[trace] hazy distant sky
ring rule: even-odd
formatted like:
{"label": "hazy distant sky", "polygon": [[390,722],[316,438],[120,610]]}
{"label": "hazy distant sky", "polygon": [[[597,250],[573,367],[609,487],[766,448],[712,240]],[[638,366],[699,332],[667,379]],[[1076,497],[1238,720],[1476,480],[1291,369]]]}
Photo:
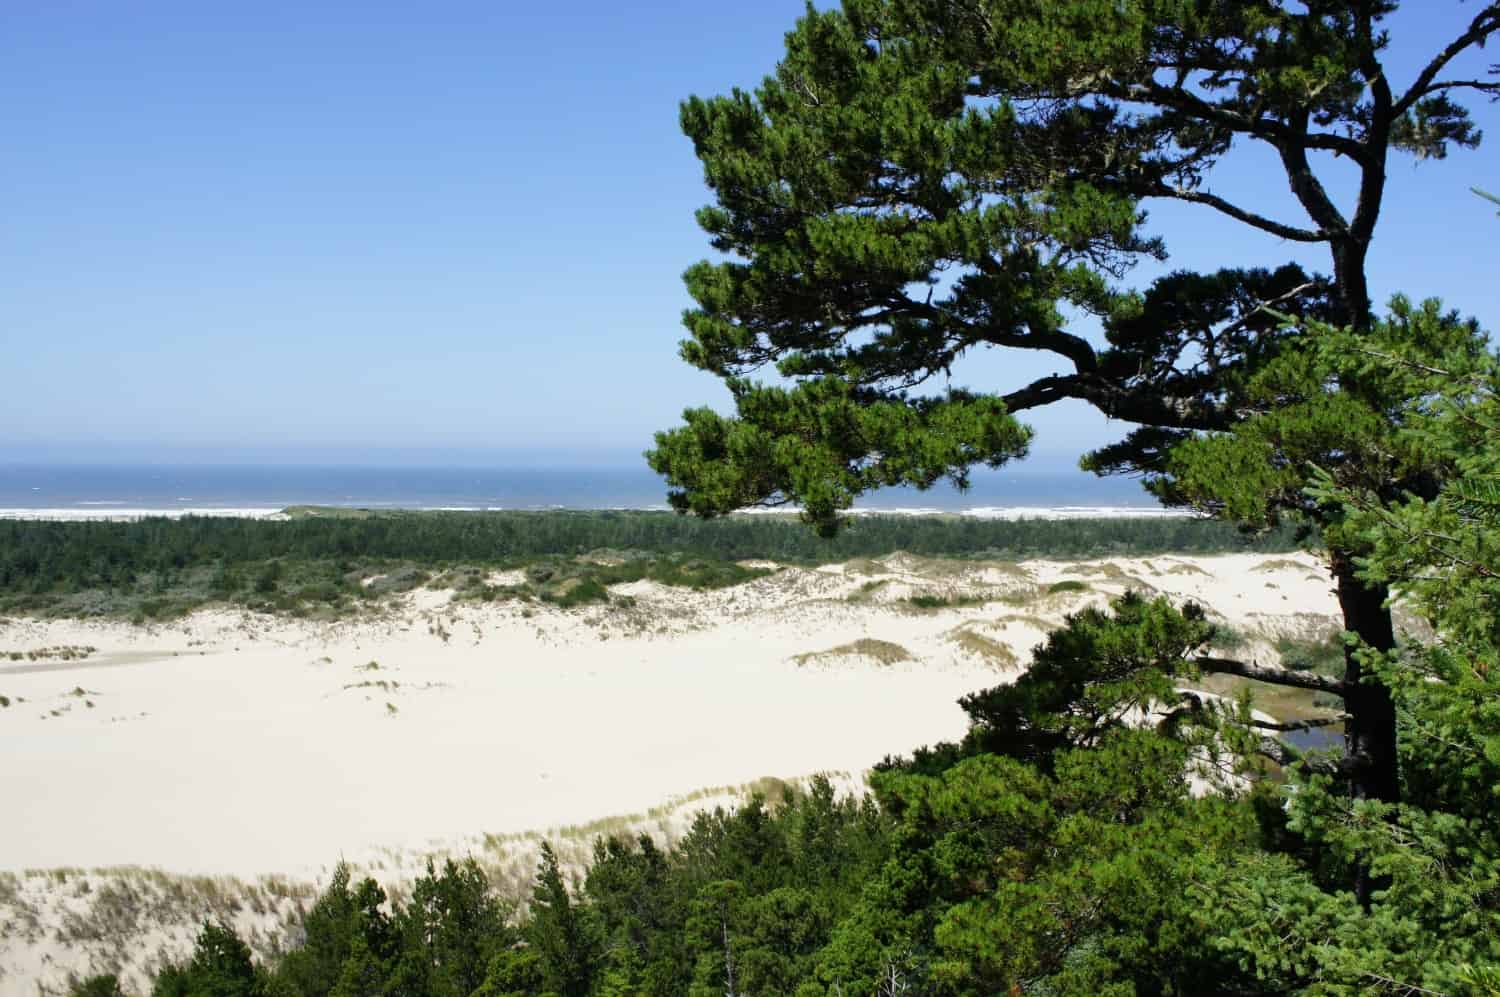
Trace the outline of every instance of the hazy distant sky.
{"label": "hazy distant sky", "polygon": [[[707,198],[698,163],[676,125],[680,98],[753,85],[773,67],[801,0],[526,3],[67,2],[0,4],[0,357],[0,460],[157,460],[628,464],[688,405],[726,401],[718,382],[676,359],[684,268],[709,250],[691,215]],[[1496,280],[1500,219],[1467,188],[1500,185],[1496,144],[1422,166],[1397,156],[1370,266],[1377,299],[1397,290],[1434,296],[1500,327]],[[1178,266],[1273,265],[1294,258],[1326,270],[1321,253],[1249,232],[1200,207],[1157,204],[1150,211]],[[1386,62],[1399,87],[1472,16],[1472,2],[1408,0]],[[1121,430],[1078,405],[1031,414],[1041,461],[1064,461]],[[1213,177],[1212,188],[1304,222],[1266,153],[1244,150]],[[1005,388],[1056,368],[1046,356],[1005,353],[971,361],[954,378],[977,388]],[[1496,107],[1479,102],[1477,117],[1500,143]],[[1470,76],[1497,56],[1468,59]]]}

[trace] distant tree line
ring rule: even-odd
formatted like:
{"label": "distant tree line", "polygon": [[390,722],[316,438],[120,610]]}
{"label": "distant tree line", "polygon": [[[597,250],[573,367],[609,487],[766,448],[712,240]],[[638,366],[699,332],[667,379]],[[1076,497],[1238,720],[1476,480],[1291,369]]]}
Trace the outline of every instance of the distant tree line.
{"label": "distant tree line", "polygon": [[152,518],[129,522],[0,521],[0,593],[130,587],[142,577],[167,578],[202,567],[234,568],[282,559],[300,562],[413,562],[424,565],[509,563],[534,558],[609,550],[681,555],[716,560],[763,558],[792,563],[818,563],[904,551],[920,555],[1003,558],[1212,553],[1246,550],[1284,551],[1296,548],[1294,531],[1287,528],[1251,535],[1221,521],[1185,517],[1002,521],[960,517],[859,516],[834,538],[820,538],[789,517],[745,516],[704,521],[666,512],[444,512],[301,515],[287,521],[206,517]]}

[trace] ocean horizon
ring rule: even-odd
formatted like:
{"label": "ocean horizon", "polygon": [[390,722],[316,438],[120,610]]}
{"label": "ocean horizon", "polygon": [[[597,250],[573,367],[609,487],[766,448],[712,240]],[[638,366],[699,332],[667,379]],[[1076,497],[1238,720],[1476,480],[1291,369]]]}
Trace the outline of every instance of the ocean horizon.
{"label": "ocean horizon", "polygon": [[[156,465],[0,464],[0,517],[78,519],[166,515],[268,515],[293,506],[404,510],[427,510],[668,509],[666,483],[648,468],[610,468],[421,467],[167,464]],[[884,489],[861,498],[854,507],[861,512],[966,514],[985,516],[1010,516],[1027,514],[1130,515],[1169,514],[1132,478],[1100,478],[1080,471],[984,470],[975,472],[970,489],[962,493],[945,483],[925,491],[909,488]]]}

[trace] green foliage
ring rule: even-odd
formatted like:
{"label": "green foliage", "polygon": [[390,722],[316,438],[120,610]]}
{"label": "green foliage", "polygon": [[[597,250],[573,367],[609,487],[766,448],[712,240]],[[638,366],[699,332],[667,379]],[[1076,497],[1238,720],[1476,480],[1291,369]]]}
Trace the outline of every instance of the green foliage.
{"label": "green foliage", "polygon": [[896,768],[875,778],[882,802],[896,820],[893,853],[820,960],[818,993],[871,992],[894,983],[931,993],[1234,993],[1241,974],[1213,952],[1184,893],[1199,867],[1248,844],[1254,837],[1253,814],[1240,803],[1190,797],[1183,774],[1187,756],[1183,746],[1151,732],[1119,730],[1105,737],[1096,748],[1065,750],[1054,757],[1051,775],[1019,760],[982,753],[930,774]]}
{"label": "green foliage", "polygon": [[958,608],[968,606],[983,605],[987,600],[981,596],[947,595],[939,595],[928,593],[919,593],[908,598],[907,602],[915,608],[920,609],[927,609]]}
{"label": "green foliage", "polygon": [[548,843],[544,843],[525,936],[530,948],[536,952],[543,991],[566,997],[586,997],[600,962],[602,943],[600,926],[589,907],[575,903],[565,882],[555,854]]}
{"label": "green foliage", "polygon": [[[856,496],[882,486],[907,485],[926,488],[945,478],[962,487],[968,482],[963,468],[981,462],[994,467],[1025,453],[1030,432],[1010,418],[998,400],[954,392],[938,400],[870,401],[844,380],[827,378],[790,389],[760,386],[736,378],[728,383],[742,417],[731,421],[704,407],[685,412],[686,430],[659,435],[651,466],[674,477],[693,473],[694,490],[674,490],[669,499],[679,511],[714,515],[762,502],[796,499],[803,505],[802,516],[827,536],[834,535],[838,512],[849,508]],[[883,453],[880,461],[866,460],[872,449]]]}
{"label": "green foliage", "polygon": [[[541,598],[568,604],[602,600],[601,587],[644,579],[703,591],[745,583],[768,573],[733,562],[753,558],[799,563],[820,563],[894,553],[1021,558],[1294,549],[1292,530],[1246,535],[1229,524],[1185,518],[1009,522],[956,517],[863,516],[830,541],[813,536],[788,517],[746,516],[709,522],[650,512],[436,513],[303,516],[284,523],[216,518],[72,523],[0,521],[0,611],[167,619],[209,602],[228,601],[266,612],[344,614],[432,582],[434,569],[450,569],[445,578],[466,599]],[[515,589],[487,584],[489,570],[527,567],[528,581]],[[557,591],[573,578],[584,586],[579,593]],[[588,556],[601,550],[614,553],[604,560]]]}
{"label": "green foliage", "polygon": [[[1400,592],[1440,635],[1433,645],[1355,654],[1366,679],[1388,689],[1398,712],[1400,803],[1351,798],[1340,781],[1293,769],[1297,790],[1288,796],[1278,839],[1286,848],[1248,853],[1203,877],[1195,888],[1220,948],[1275,992],[1484,993],[1493,983],[1500,954],[1500,725],[1493,662],[1500,595],[1488,566],[1500,527],[1486,489],[1500,463],[1496,359],[1474,328],[1427,304],[1417,309],[1398,298],[1389,321],[1364,338],[1330,328],[1287,359],[1282,385],[1333,377],[1362,410],[1345,405],[1349,450],[1330,445],[1332,424],[1318,426],[1298,454],[1304,497],[1290,499],[1313,505],[1339,543],[1357,552],[1360,576]],[[1328,403],[1315,389],[1282,396],[1286,410],[1250,421],[1244,437],[1292,450],[1300,426],[1317,425],[1316,412]],[[1316,670],[1335,671],[1334,648],[1326,645],[1302,663]],[[1198,446],[1196,453],[1226,452],[1248,443],[1232,437]],[[1346,885],[1364,876],[1373,886],[1364,904]],[[1282,499],[1266,502],[1252,488],[1243,493],[1270,510]]]}
{"label": "green foliage", "polygon": [[[670,481],[673,507],[705,516],[793,499],[825,534],[856,495],[883,484],[962,481],[974,464],[998,465],[1024,453],[1030,434],[1014,415],[1068,397],[1143,427],[1093,459],[1099,469],[1150,468],[1185,431],[1225,429],[1237,419],[1243,384],[1286,337],[1260,305],[1364,327],[1369,305],[1365,268],[1393,150],[1433,160],[1481,138],[1456,94],[1500,91],[1495,81],[1418,77],[1403,90],[1383,63],[1394,42],[1384,23],[1396,3],[1192,3],[1175,0],[977,0],[967,3],[846,0],[838,10],[809,9],[789,34],[781,62],[754,90],[683,101],[680,116],[714,199],[696,215],[719,258],[690,266],[682,359],[723,379],[735,403],[734,417],[690,408],[681,427],[659,434],[647,460]],[[1145,233],[1143,205],[1153,199],[1184,200],[1229,223],[1327,249],[1335,277],[1312,277],[1297,266],[1167,274],[1138,295],[1115,286],[1135,261],[1165,257],[1165,243]],[[1267,144],[1306,217],[1302,226],[1208,192],[1218,162],[1244,144]],[[969,389],[953,374],[966,354],[995,347],[1046,351],[1061,371],[997,395]],[[1357,201],[1349,215],[1329,196],[1312,150],[1357,163]],[[1434,63],[1435,71],[1500,28],[1488,6]],[[1073,315],[1102,318],[1108,346],[1101,350],[1071,327]],[[769,367],[782,377],[774,386],[749,380]],[[1427,63],[1422,52],[1401,52],[1392,62]]]}
{"label": "green foliage", "polygon": [[1172,448],[1164,463],[1164,472],[1149,479],[1152,490],[1170,502],[1187,502],[1242,522],[1264,522],[1292,512],[1324,524],[1327,543],[1359,548],[1359,537],[1338,532],[1338,507],[1324,507],[1308,490],[1315,479],[1387,502],[1405,493],[1421,495],[1452,471],[1451,458],[1408,424],[1423,415],[1437,385],[1435,377],[1413,362],[1444,368],[1460,379],[1480,376],[1494,365],[1476,323],[1445,311],[1433,300],[1417,306],[1400,296],[1392,299],[1389,316],[1362,333],[1314,323],[1248,380],[1245,389],[1246,406],[1255,413],[1236,425],[1233,432],[1187,438]]}
{"label": "green foliage", "polygon": [[503,950],[496,954],[489,965],[484,982],[474,993],[476,997],[523,997],[543,993],[544,984],[540,956],[530,949],[517,947]]}
{"label": "green foliage", "polygon": [[350,874],[347,865],[341,862],[335,869],[328,885],[313,906],[303,917],[300,943],[283,959],[278,975],[300,994],[329,994],[338,981],[343,964],[349,957],[356,932],[356,898],[349,888]]}
{"label": "green foliage", "polygon": [[391,926],[401,948],[386,988],[399,993],[418,993],[435,997],[467,997],[484,983],[492,959],[514,939],[507,923],[510,912],[495,899],[481,870],[471,860],[461,865],[448,859],[439,875],[429,860],[425,875],[415,883],[409,899],[397,910]]}
{"label": "green foliage", "polygon": [[1345,666],[1345,643],[1341,633],[1333,632],[1321,638],[1303,638],[1283,637],[1278,639],[1275,644],[1279,657],[1288,666],[1332,677],[1342,676]]}
{"label": "green foliage", "polygon": [[221,923],[206,922],[199,935],[191,958],[185,965],[165,967],[157,977],[152,993],[154,997],[261,997],[265,989],[264,980],[253,964],[249,948],[236,934],[233,929]]}
{"label": "green foliage", "polygon": [[69,997],[125,997],[117,977],[112,974],[100,974],[88,978],[72,985],[69,990]]}
{"label": "green foliage", "polygon": [[486,981],[493,960],[518,937],[510,922],[513,912],[495,897],[480,868],[471,860],[458,864],[449,859],[439,872],[429,863],[426,873],[414,883],[405,903],[391,903],[383,889],[368,877],[351,889],[349,871],[344,865],[337,866],[327,888],[305,915],[288,951],[264,977],[267,993],[315,997],[381,994],[470,995]]}
{"label": "green foliage", "polygon": [[1046,766],[1058,750],[1098,745],[1105,737],[1159,707],[1174,708],[1182,701],[1176,683],[1198,674],[1194,659],[1213,637],[1213,628],[1204,621],[1202,610],[1191,604],[1178,611],[1164,599],[1148,600],[1133,592],[1116,601],[1109,612],[1093,607],[1068,617],[1065,625],[1034,650],[1030,668],[1013,682],[965,697],[961,702],[972,722],[965,750],[1002,754]]}
{"label": "green foliage", "polygon": [[594,578],[570,578],[552,584],[542,590],[539,598],[565,608],[592,603],[608,601],[609,596],[607,590]]}

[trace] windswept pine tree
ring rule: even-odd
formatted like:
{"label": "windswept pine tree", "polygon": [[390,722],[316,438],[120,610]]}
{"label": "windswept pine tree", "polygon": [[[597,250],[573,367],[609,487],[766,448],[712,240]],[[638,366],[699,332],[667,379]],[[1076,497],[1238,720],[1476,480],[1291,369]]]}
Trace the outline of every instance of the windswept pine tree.
{"label": "windswept pine tree", "polygon": [[[1468,24],[1436,51],[1401,54],[1422,68],[1400,80],[1385,65],[1405,41],[1385,29],[1395,0],[1196,2],[1189,0],[847,0],[839,10],[808,12],[787,37],[785,58],[755,91],[684,102],[680,115],[715,199],[697,215],[714,249],[731,258],[690,267],[683,359],[724,379],[736,403],[733,417],[692,408],[683,427],[659,434],[649,462],[669,479],[676,509],[712,516],[751,504],[800,503],[808,520],[830,533],[857,495],[883,485],[965,481],[973,465],[998,466],[1024,453],[1030,436],[1016,414],[1067,398],[1139,427],[1085,460],[1097,472],[1143,471],[1159,496],[1236,516],[1244,504],[1182,481],[1179,449],[1278,407],[1264,370],[1321,320],[1366,336],[1377,328],[1366,269],[1394,156],[1436,160],[1481,141],[1463,100],[1500,93],[1493,71],[1463,68],[1500,26],[1500,3],[1470,4]],[[1167,245],[1145,228],[1143,208],[1163,199],[1201,207],[1204,223],[1246,227],[1327,252],[1327,276],[1274,260],[1264,268],[1172,273],[1138,293],[1119,287],[1133,262],[1166,257]],[[1322,523],[1322,506],[1301,499],[1313,456],[1360,475],[1372,434],[1339,424],[1334,409],[1379,419],[1383,402],[1335,381],[1314,388],[1348,396],[1323,408],[1303,390],[1305,422],[1256,450],[1252,460],[1273,467],[1278,492],[1247,518],[1261,521],[1294,510]],[[1396,714],[1388,687],[1368,679],[1352,646],[1340,690],[1348,710],[1345,774],[1355,797],[1399,799]],[[1329,551],[1346,627],[1367,648],[1386,653],[1396,647],[1385,585],[1358,576],[1359,540],[1346,534]],[[1214,193],[1216,171],[1242,146],[1271,150],[1303,217],[1285,217]],[[990,348],[1041,351],[1055,356],[1065,372],[985,390],[935,390],[965,353]],[[1432,493],[1431,468],[1376,460],[1381,496]],[[1341,204],[1327,175],[1352,166],[1358,178],[1351,199]],[[1281,684],[1322,688],[1293,669],[1254,675]],[[1102,322],[1105,345],[1092,343],[1069,316]],[[771,366],[790,384],[757,383],[752,375]]]}

